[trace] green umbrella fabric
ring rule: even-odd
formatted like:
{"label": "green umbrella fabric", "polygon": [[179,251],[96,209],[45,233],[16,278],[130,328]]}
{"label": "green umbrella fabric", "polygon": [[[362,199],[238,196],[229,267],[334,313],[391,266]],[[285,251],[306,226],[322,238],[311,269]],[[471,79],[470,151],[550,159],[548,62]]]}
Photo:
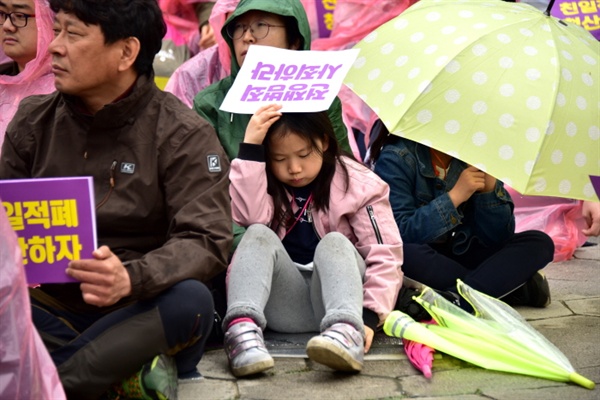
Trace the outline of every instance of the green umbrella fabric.
{"label": "green umbrella fabric", "polygon": [[496,0],[420,0],[401,14],[375,30],[356,45],[361,51],[344,82],[375,111],[391,133],[422,143],[458,158],[496,177],[523,194],[551,196],[598,201],[589,176],[600,176],[600,42],[581,27],[546,15],[530,5]]}
{"label": "green umbrella fabric", "polygon": [[566,382],[570,381],[589,389],[596,387],[593,382],[577,373],[562,352],[532,327],[512,308],[501,301],[474,290],[459,280],[457,285],[461,295],[470,302],[477,314],[471,315],[448,301],[430,288],[424,289],[421,295],[415,298],[433,317],[439,325],[429,325],[416,322],[407,315],[397,311],[392,312],[384,324],[384,330],[386,334],[419,342],[483,368],[500,371],[528,375],[551,380]]}

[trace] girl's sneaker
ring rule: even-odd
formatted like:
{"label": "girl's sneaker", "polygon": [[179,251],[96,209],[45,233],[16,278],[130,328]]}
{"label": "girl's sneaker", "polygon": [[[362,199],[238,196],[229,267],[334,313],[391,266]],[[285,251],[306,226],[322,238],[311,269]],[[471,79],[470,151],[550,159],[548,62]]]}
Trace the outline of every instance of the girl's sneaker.
{"label": "girl's sneaker", "polygon": [[311,338],[307,344],[307,353],[309,358],[314,361],[339,371],[356,372],[362,371],[364,355],[364,340],[360,332],[351,325],[346,323],[336,323],[328,328],[319,335]]}
{"label": "girl's sneaker", "polygon": [[234,376],[239,377],[260,373],[274,366],[274,361],[265,346],[262,331],[255,323],[249,322],[240,322],[231,326],[227,331],[224,338],[225,344],[224,348],[228,358],[231,370]]}

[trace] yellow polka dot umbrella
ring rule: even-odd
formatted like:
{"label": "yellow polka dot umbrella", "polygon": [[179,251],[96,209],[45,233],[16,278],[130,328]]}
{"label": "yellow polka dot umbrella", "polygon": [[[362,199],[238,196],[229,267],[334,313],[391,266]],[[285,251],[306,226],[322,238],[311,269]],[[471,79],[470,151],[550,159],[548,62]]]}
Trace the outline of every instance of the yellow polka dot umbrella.
{"label": "yellow polka dot umbrella", "polygon": [[390,132],[440,150],[479,168],[501,180],[523,194],[552,196],[598,201],[591,179],[600,175],[600,43],[581,27],[549,16],[529,5],[495,0],[420,0],[401,14],[373,31],[354,47],[362,50],[344,82],[375,111]]}

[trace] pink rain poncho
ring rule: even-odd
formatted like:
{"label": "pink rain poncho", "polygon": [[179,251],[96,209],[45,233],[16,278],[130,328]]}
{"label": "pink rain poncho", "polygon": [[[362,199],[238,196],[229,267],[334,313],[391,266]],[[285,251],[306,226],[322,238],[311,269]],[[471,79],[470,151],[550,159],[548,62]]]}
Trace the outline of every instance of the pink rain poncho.
{"label": "pink rain poncho", "polygon": [[189,1],[173,0],[160,0],[159,5],[163,13],[163,18],[167,27],[167,32],[165,38],[171,39],[177,46],[183,45],[187,45],[190,38],[198,31],[199,25],[193,5]]}
{"label": "pink rain poncho", "polygon": [[28,96],[36,94],[46,94],[55,91],[54,81],[54,77],[51,71],[51,57],[47,50],[50,43],[53,39],[53,28],[54,14],[50,9],[46,0],[34,0],[35,5],[36,21],[38,30],[37,55],[35,59],[26,64],[25,69],[16,76],[0,75],[0,149],[2,144],[8,123],[10,122],[16,111],[21,100]]}
{"label": "pink rain poncho", "polygon": [[582,201],[552,197],[536,196],[524,196],[506,185],[505,187],[511,196],[515,205],[514,212],[516,224],[516,232],[521,232],[527,230],[538,230],[547,233],[553,240],[555,247],[553,262],[557,262],[571,259],[576,249],[582,245],[587,239],[581,230],[586,224],[582,214]]}
{"label": "pink rain poncho", "polygon": [[224,78],[230,74],[231,57],[228,45],[221,36],[221,30],[227,18],[227,14],[234,11],[240,0],[218,0],[212,10],[209,22],[215,34],[217,44],[200,52],[185,62],[178,68],[174,72],[171,76],[165,87],[165,91],[172,93],[191,108],[193,104],[193,100],[196,94],[211,84]]}
{"label": "pink rain poncho", "polygon": [[41,399],[61,400],[66,398],[54,364],[38,334],[31,320],[31,311],[28,291],[20,248],[17,242],[17,237],[10,225],[4,207],[0,206],[0,399],[36,400]]}
{"label": "pink rain poncho", "polygon": [[[311,46],[312,50],[337,50],[350,48],[378,27],[401,13],[418,0],[338,0],[333,13],[333,27],[329,38],[318,38],[314,39]],[[378,117],[358,96],[347,87],[343,85],[338,96],[342,102],[344,123],[351,129],[356,129],[364,134],[362,146],[367,147],[369,143],[369,133],[374,123]],[[350,143],[354,154],[362,161],[362,155],[357,154],[359,146],[354,135],[349,135]]]}
{"label": "pink rain poncho", "polygon": [[337,0],[333,16],[333,26],[331,34],[328,38],[321,38],[313,40],[311,50],[337,50],[351,47],[367,35],[378,27],[401,13],[418,0]]}

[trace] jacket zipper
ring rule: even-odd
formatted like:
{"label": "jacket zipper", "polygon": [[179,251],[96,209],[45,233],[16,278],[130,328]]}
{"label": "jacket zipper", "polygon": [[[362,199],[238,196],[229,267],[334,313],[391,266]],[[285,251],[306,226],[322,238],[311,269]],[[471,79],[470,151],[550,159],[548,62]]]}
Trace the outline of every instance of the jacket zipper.
{"label": "jacket zipper", "polygon": [[110,168],[109,189],[105,196],[104,197],[96,206],[96,210],[97,210],[101,207],[107,202],[109,198],[112,193],[115,186],[115,170],[117,165],[117,161],[113,159],[113,161]]}
{"label": "jacket zipper", "polygon": [[374,230],[375,235],[377,239],[378,244],[383,244],[382,238],[381,235],[374,213],[373,209],[371,205],[369,205],[365,207],[367,211],[372,225]]}

